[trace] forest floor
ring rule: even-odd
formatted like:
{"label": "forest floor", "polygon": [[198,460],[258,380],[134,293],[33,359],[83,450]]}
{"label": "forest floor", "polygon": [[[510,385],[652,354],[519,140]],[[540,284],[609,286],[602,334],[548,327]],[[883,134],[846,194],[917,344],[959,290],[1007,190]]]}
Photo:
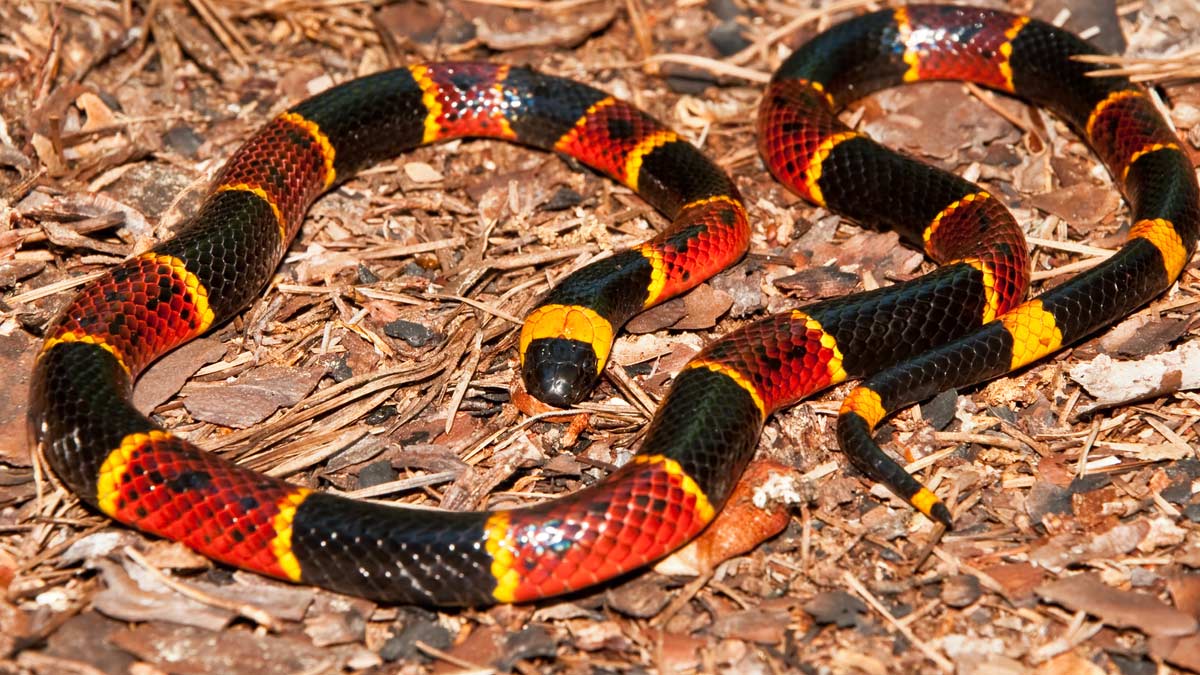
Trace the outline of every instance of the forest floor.
{"label": "forest floor", "polygon": [[[636,103],[693,141],[735,177],[755,228],[748,256],[690,294],[638,317],[621,338],[600,389],[572,415],[547,415],[520,390],[514,323],[552,282],[585,263],[640,242],[665,221],[625,187],[555,155],[494,141],[458,141],[420,149],[377,165],[317,202],[268,290],[240,317],[159,362],[138,384],[137,404],[166,426],[212,451],[294,483],[362,498],[456,509],[511,508],[574,492],[628,461],[675,372],[706,343],[769,313],[911,277],[933,266],[890,233],[864,228],[807,204],[770,177],[757,153],[753,120],[765,81],[791,49],[822,29],[880,4],[853,0],[546,0],[269,0],[14,0],[0,6],[0,373],[0,673],[74,673],[767,672],[1153,673],[1200,669],[1200,267],[1193,258],[1178,285],[1115,327],[1010,377],[937,397],[890,419],[879,437],[951,505],[957,528],[939,539],[931,522],[850,468],[836,448],[833,423],[845,386],[773,415],[759,443],[756,485],[770,472],[794,479],[800,498],[771,512],[778,535],[709,566],[680,558],[580,594],[532,604],[448,611],[375,603],[217,566],[178,545],[140,535],[88,510],[35,463],[26,430],[29,376],[45,324],[89,276],[166,237],[203,197],[214,173],[245,137],[288,105],[352,77],[429,59],[479,59],[525,65],[586,82]],[[845,118],[886,144],[978,181],[1009,204],[1030,237],[1036,289],[1051,287],[1112,254],[1128,231],[1128,211],[1106,170],[1063,123],[1020,101],[951,82],[882,91],[851,107]],[[1130,2],[1053,0],[994,4],[1059,22],[1128,57],[1171,57],[1200,49],[1200,10],[1189,0]],[[1154,64],[1166,109],[1194,156],[1200,146],[1200,89],[1179,61]]]}

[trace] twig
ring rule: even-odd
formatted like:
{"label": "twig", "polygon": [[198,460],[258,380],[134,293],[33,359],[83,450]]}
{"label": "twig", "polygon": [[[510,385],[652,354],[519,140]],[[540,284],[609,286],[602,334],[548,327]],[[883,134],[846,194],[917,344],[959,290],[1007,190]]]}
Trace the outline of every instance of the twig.
{"label": "twig", "polygon": [[980,433],[954,432],[934,432],[934,440],[958,443],[974,443],[985,446],[1005,448],[1018,451],[1023,451],[1027,449],[1026,443],[1015,439],[998,437]]}
{"label": "twig", "polygon": [[450,481],[456,479],[459,473],[455,471],[444,471],[403,479],[395,480],[348,492],[343,496],[358,499],[376,498],[385,495],[397,493]]}
{"label": "twig", "polygon": [[1101,419],[1098,417],[1093,420],[1091,432],[1088,435],[1080,454],[1077,466],[1077,477],[1083,478],[1087,472],[1088,456],[1098,437],[1101,431]]}
{"label": "twig", "polygon": [[757,53],[766,51],[769,46],[792,33],[805,24],[816,21],[838,12],[865,7],[874,4],[875,0],[846,0],[833,3],[826,7],[810,11],[797,16],[783,26],[731,56],[727,62],[738,65],[744,65],[752,60]]}
{"label": "twig", "polygon": [[666,607],[657,615],[651,619],[650,625],[656,627],[664,625],[695,597],[695,595],[713,578],[714,570],[708,570],[684,586]]}
{"label": "twig", "polygon": [[1102,258],[1108,258],[1115,254],[1116,250],[1097,247],[1079,243],[1031,236],[1027,236],[1027,241],[1029,244],[1050,249],[1082,254]]}
{"label": "twig", "polygon": [[68,290],[78,287],[103,276],[107,271],[101,270],[56,282],[10,297],[7,302],[12,305],[24,304]]}
{"label": "twig", "polygon": [[448,435],[452,429],[455,415],[464,397],[481,359],[483,330],[477,326],[471,351],[466,363],[463,368],[460,380],[454,389],[447,409],[444,430]]}
{"label": "twig", "polygon": [[963,85],[977,100],[1001,117],[1024,132],[1034,136],[1045,146],[1045,140],[1029,122],[1021,119],[996,102],[992,94],[973,83],[967,82]]}
{"label": "twig", "polygon": [[643,63],[673,63],[695,67],[713,74],[740,78],[755,83],[764,84],[770,81],[771,75],[762,71],[740,66],[712,58],[688,54],[667,53],[649,56]]}
{"label": "twig", "polygon": [[645,12],[640,0],[625,0],[625,7],[642,55],[647,58],[653,55],[654,51],[653,41],[645,17]]}
{"label": "twig", "polygon": [[260,625],[273,632],[278,632],[280,628],[279,622],[264,609],[250,604],[233,601],[203,592],[171,577],[156,567],[143,554],[128,545],[123,551],[129,558],[149,572],[159,582],[184,596],[201,603],[231,611]]}
{"label": "twig", "polygon": [[489,675],[496,672],[494,668],[485,667],[455,656],[429,645],[422,641],[418,640],[413,643],[416,648],[429,656],[445,661],[451,664],[468,670],[458,673],[458,675]]}
{"label": "twig", "polygon": [[920,650],[928,659],[932,661],[944,672],[954,672],[953,664],[943,656],[917,637],[908,627],[897,620],[849,570],[843,573],[844,582],[861,597],[890,624],[902,633],[906,639]]}
{"label": "twig", "polygon": [[486,303],[463,296],[451,294],[432,294],[430,297],[441,300],[451,300],[463,303],[509,322],[515,325],[521,325],[524,321],[509,313],[494,307]]}

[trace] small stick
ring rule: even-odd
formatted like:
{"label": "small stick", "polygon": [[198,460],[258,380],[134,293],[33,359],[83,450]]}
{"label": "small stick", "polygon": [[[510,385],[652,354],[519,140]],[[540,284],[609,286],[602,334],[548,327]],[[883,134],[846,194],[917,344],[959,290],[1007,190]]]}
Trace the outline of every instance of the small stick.
{"label": "small stick", "polygon": [[447,662],[451,664],[468,670],[459,673],[459,675],[489,675],[496,672],[494,668],[484,667],[456,656],[450,654],[434,647],[422,641],[418,640],[413,643],[415,647],[427,655]]}
{"label": "small stick", "polygon": [[161,583],[184,596],[207,605],[232,611],[264,627],[273,632],[278,632],[280,628],[278,621],[265,610],[249,604],[232,601],[209,594],[194,588],[171,577],[152,564],[145,556],[135,549],[127,546],[123,551],[128,557],[151,573]]}
{"label": "small stick", "polygon": [[930,660],[936,664],[941,670],[948,673],[954,671],[953,664],[927,644],[922,641],[910,630],[908,626],[901,623],[871,594],[869,590],[848,571],[843,574],[844,581],[890,624],[898,630]]}

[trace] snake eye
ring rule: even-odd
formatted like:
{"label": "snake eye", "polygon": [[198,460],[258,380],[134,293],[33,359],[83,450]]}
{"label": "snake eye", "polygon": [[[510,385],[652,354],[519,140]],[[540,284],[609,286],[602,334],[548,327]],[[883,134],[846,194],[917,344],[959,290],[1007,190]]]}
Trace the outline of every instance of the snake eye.
{"label": "snake eye", "polygon": [[522,375],[527,391],[537,398],[552,406],[567,408],[580,400],[591,390],[598,378],[597,356],[591,344],[576,340],[555,337],[538,339],[531,342],[526,350]]}

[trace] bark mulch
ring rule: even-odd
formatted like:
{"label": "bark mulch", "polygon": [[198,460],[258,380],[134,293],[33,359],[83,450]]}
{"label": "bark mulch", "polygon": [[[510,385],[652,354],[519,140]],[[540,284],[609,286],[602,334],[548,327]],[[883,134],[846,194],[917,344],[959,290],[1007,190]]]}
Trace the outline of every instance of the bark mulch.
{"label": "bark mulch", "polygon": [[[0,7],[0,406],[0,673],[75,673],[772,672],[1153,673],[1200,668],[1200,266],[1191,261],[1180,284],[1114,328],[1008,378],[937,397],[890,419],[880,437],[952,505],[958,527],[937,542],[932,524],[847,467],[832,436],[841,387],[771,418],[755,464],[722,535],[640,574],[575,596],[529,605],[450,611],[382,605],[218,567],[177,545],[137,535],[82,507],[33,462],[25,427],[28,377],[40,330],[84,280],[162,238],[199,202],[213,173],[244,137],[288,104],[355,76],[424,59],[485,59],[531,66],[601,86],[665,120],[735,174],[756,228],[749,256],[696,291],[639,317],[620,340],[604,382],[580,413],[550,414],[519,389],[513,323],[553,281],[591,260],[643,240],[663,219],[621,186],[556,156],[492,141],[460,141],[418,150],[372,168],[317,203],[269,289],[243,316],[162,360],[139,383],[137,406],[207,449],[296,483],[360,497],[452,509],[502,508],[534,503],[591,485],[629,458],[674,373],[705,343],[765,314],[911,277],[931,267],[889,233],[857,226],[804,203],[769,177],[756,153],[753,120],[764,80],[794,46],[831,23],[876,5],[860,0],[546,0],[14,0]],[[883,142],[975,179],[1010,204],[1031,237],[1036,284],[1047,288],[1108,257],[1128,228],[1127,210],[1106,172],[1063,123],[1022,103],[957,83],[888,90],[851,107],[846,118]],[[1113,64],[1156,83],[1190,153],[1200,146],[1200,11],[1191,0],[1013,2],[997,4],[1063,23],[1127,58]]]}

